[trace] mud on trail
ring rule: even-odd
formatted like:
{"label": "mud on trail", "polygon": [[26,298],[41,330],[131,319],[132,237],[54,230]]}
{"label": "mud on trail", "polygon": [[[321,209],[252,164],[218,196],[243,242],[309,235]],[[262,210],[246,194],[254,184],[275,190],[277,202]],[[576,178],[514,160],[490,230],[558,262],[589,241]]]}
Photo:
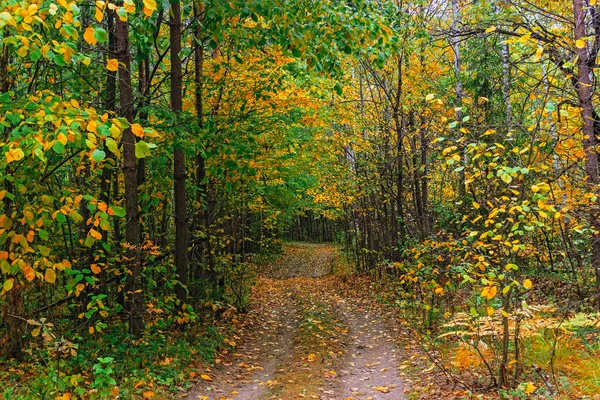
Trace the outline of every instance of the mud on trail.
{"label": "mud on trail", "polygon": [[282,256],[263,270],[253,291],[251,309],[245,317],[235,350],[220,354],[213,368],[206,374],[205,379],[187,395],[187,399],[241,399],[245,400],[310,398],[327,400],[362,399],[404,399],[403,383],[399,372],[400,356],[396,344],[397,330],[386,323],[382,312],[373,300],[353,289],[344,278],[331,273],[336,262],[337,250],[333,246],[295,243],[287,246]]}

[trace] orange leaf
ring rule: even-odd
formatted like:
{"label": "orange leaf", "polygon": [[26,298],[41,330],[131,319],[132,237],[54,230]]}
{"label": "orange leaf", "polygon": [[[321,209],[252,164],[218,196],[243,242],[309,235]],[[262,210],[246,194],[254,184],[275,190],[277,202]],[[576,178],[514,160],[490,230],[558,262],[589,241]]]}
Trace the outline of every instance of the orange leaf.
{"label": "orange leaf", "polygon": [[113,71],[114,72],[118,70],[119,64],[117,60],[118,59],[109,59],[107,63],[106,67],[109,71]]}
{"label": "orange leaf", "polygon": [[94,35],[94,29],[91,27],[87,27],[84,33],[83,37],[86,42],[91,45],[95,45],[97,42],[97,41]]}
{"label": "orange leaf", "polygon": [[204,380],[208,381],[212,381],[212,378],[209,376],[205,374],[202,374],[201,377]]}
{"label": "orange leaf", "polygon": [[45,280],[50,283],[55,283],[56,279],[56,272],[52,269],[46,269],[45,274]]}
{"label": "orange leaf", "polygon": [[138,124],[132,124],[131,127],[131,129],[134,135],[138,137],[143,138],[144,136],[144,131],[143,127]]}
{"label": "orange leaf", "polygon": [[147,391],[143,393],[143,398],[145,399],[149,399],[153,397],[154,397],[154,392],[152,391]]}
{"label": "orange leaf", "polygon": [[35,277],[35,272],[31,266],[28,265],[23,268],[22,269],[24,273],[26,278],[28,281],[32,281]]}

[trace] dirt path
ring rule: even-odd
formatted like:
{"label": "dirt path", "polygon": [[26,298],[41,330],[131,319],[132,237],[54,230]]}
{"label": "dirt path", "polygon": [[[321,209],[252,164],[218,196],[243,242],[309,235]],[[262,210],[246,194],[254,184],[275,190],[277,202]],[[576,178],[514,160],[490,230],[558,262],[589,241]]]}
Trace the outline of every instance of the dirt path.
{"label": "dirt path", "polygon": [[220,355],[214,368],[208,375],[212,381],[205,380],[188,395],[186,399],[241,399],[245,400],[309,398],[326,400],[369,399],[403,399],[403,388],[398,369],[399,359],[394,330],[386,325],[379,310],[370,299],[364,298],[349,290],[343,279],[330,274],[335,258],[335,248],[324,245],[293,244],[288,246],[284,254],[273,264],[265,268],[253,292],[252,308],[246,317],[235,351]]}

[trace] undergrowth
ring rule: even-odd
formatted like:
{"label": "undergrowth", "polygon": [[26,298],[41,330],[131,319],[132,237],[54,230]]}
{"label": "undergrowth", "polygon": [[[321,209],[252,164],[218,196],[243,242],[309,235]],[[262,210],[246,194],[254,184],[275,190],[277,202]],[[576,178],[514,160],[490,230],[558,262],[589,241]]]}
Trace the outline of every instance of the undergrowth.
{"label": "undergrowth", "polygon": [[195,372],[205,363],[212,361],[216,351],[224,345],[223,336],[215,326],[200,328],[190,326],[180,330],[148,330],[141,338],[137,339],[129,335],[125,325],[115,325],[97,337],[71,336],[71,342],[61,339],[52,341],[42,335],[28,350],[25,362],[18,362],[14,360],[2,361],[0,365],[0,385],[4,399],[68,399],[72,397],[98,399],[118,396],[123,399],[134,398],[175,398],[181,391],[190,387],[192,379],[200,373]]}

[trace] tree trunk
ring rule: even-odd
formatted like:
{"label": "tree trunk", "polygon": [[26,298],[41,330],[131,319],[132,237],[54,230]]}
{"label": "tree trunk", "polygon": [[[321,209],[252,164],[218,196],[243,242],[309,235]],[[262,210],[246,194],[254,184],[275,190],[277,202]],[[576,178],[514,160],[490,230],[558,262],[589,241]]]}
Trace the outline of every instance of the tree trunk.
{"label": "tree trunk", "polygon": [[[582,120],[583,144],[585,155],[585,170],[590,193],[600,197],[598,169],[598,155],[595,148],[597,141],[594,128],[594,108],[592,98],[593,94],[594,72],[592,68],[595,62],[595,56],[590,56],[588,41],[583,41],[587,44],[582,48],[577,48],[578,57],[577,66],[577,91]],[[597,289],[600,293],[600,219],[597,199],[589,210],[588,216],[590,225],[592,229],[592,254],[591,263],[596,275]],[[585,16],[588,3],[584,0],[573,0],[574,28],[575,41],[580,40],[588,36],[586,26]]]}
{"label": "tree trunk", "polygon": [[[174,158],[174,186],[175,208],[175,258],[176,272],[179,283],[175,290],[177,298],[183,306],[187,297],[188,267],[187,244],[188,228],[186,204],[186,181],[185,156],[181,144],[175,143]],[[170,46],[171,60],[171,87],[170,98],[172,111],[176,114],[182,112],[182,70],[180,54],[181,48],[181,5],[179,0],[171,0]]]}
{"label": "tree trunk", "polygon": [[[141,268],[139,253],[139,225],[137,179],[137,162],[135,154],[135,137],[130,128],[123,130],[122,142],[123,146],[123,168],[125,188],[125,205],[127,218],[126,225],[125,239],[128,245],[127,256],[131,271],[128,284],[129,298],[128,304],[129,318],[129,332],[134,335],[139,335],[143,329],[143,302]],[[133,123],[133,91],[130,68],[129,24],[117,17],[115,30],[117,46],[117,56],[119,63],[118,73],[120,98],[119,114],[126,119],[129,123]]]}
{"label": "tree trunk", "polygon": [[[451,28],[452,32],[451,42],[452,44],[454,55],[454,70],[456,82],[455,84],[456,100],[456,120],[460,123],[463,118],[463,113],[461,109],[464,95],[463,85],[461,79],[461,56],[458,27],[459,19],[459,0],[452,0],[453,19]],[[459,138],[459,142],[457,145],[460,151],[461,159],[465,164],[463,169],[459,173],[459,180],[458,184],[459,196],[462,200],[466,193],[465,181],[466,181],[465,175],[466,161],[465,142]]]}
{"label": "tree trunk", "polygon": [[[195,80],[195,108],[200,130],[204,129],[203,110],[203,82],[204,50],[202,40],[202,27],[201,23],[204,15],[204,4],[198,1],[194,1],[194,17],[196,24],[194,31],[195,45],[196,45],[194,54],[195,64],[194,78]],[[201,229],[206,235],[208,232],[207,219],[206,215],[207,211],[206,206],[207,193],[205,161],[202,152],[198,150],[195,157],[195,186],[200,189],[199,200],[200,204],[197,210],[195,226],[195,230]],[[197,256],[196,264],[198,264],[194,272],[194,278],[199,279],[201,275],[201,270],[200,265],[204,260],[207,245],[204,241],[197,245],[197,250],[193,253]]]}

